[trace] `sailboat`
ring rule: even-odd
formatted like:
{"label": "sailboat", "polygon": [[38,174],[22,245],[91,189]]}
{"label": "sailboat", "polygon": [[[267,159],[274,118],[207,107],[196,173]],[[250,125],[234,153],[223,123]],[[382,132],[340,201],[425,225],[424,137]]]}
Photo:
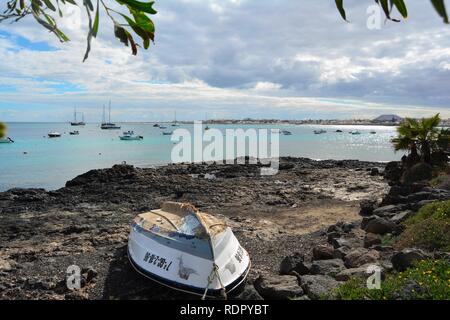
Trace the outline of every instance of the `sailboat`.
{"label": "sailboat", "polygon": [[77,115],[76,106],[74,109],[74,120],[75,121],[71,122],[71,126],[84,126],[85,124],[84,119],[84,115],[82,112],[82,121],[77,121]]}
{"label": "sailboat", "polygon": [[152,210],[146,213],[139,214],[132,223],[128,241],[128,257],[135,270],[144,276],[173,289],[205,297],[223,296],[238,291],[245,283],[251,264],[249,254],[241,245],[226,222],[209,214],[200,211],[189,203],[164,202],[161,209]]}
{"label": "sailboat", "polygon": [[105,106],[103,106],[103,115],[102,120],[101,129],[108,130],[114,130],[122,128],[113,123],[111,123],[111,101],[109,101],[109,109],[108,122],[105,121]]}
{"label": "sailboat", "polygon": [[175,127],[180,125],[177,123],[176,112],[177,111],[174,111],[174,120],[171,126]]}
{"label": "sailboat", "polygon": [[[210,128],[207,124],[204,130],[206,131],[211,129]],[[207,113],[205,113],[205,122],[206,124],[208,120],[207,119]]]}

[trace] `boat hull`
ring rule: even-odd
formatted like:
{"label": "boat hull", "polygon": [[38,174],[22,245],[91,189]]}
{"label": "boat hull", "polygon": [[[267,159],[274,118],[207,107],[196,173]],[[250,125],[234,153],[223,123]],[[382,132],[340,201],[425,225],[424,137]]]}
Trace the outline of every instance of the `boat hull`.
{"label": "boat hull", "polygon": [[8,138],[1,138],[0,141],[0,143],[12,143],[12,141]]}
{"label": "boat hull", "polygon": [[135,141],[142,140],[142,138],[137,136],[133,137],[121,136],[120,139],[126,141]]}
{"label": "boat hull", "polygon": [[[128,244],[128,257],[133,267],[140,273],[146,277],[170,288],[192,294],[203,296],[208,286],[206,297],[220,297],[223,293],[223,287],[227,294],[238,292],[243,285],[250,269],[250,260],[248,254],[239,244],[236,238],[231,234],[234,239],[227,238],[228,246],[214,261],[206,255],[201,257],[192,247],[184,250],[176,249],[170,246],[183,246],[182,241],[178,242],[171,238],[165,238],[142,229],[137,225],[133,225],[131,229]],[[213,262],[217,265],[217,277],[208,283],[208,278],[213,272]],[[240,261],[236,260],[238,253]]]}

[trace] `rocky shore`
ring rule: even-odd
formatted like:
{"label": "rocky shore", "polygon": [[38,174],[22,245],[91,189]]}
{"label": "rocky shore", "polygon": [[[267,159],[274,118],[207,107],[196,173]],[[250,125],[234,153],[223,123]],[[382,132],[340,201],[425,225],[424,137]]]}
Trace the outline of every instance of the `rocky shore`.
{"label": "rocky shore", "polygon": [[[127,260],[126,251],[129,223],[136,214],[158,207],[166,200],[192,203],[201,209],[224,218],[230,225],[241,243],[251,255],[252,267],[247,287],[238,298],[243,299],[297,297],[301,299],[317,299],[353,275],[364,272],[367,264],[377,263],[386,272],[394,268],[401,269],[419,257],[430,254],[419,250],[401,252],[381,243],[381,235],[401,232],[401,222],[416,211],[424,202],[439,199],[450,199],[449,192],[417,185],[412,188],[390,187],[384,176],[385,164],[354,161],[316,161],[300,158],[282,158],[279,173],[274,176],[260,176],[260,165],[176,164],[153,169],[144,169],[126,165],[118,165],[108,169],[90,171],[67,182],[66,187],[55,191],[39,189],[12,189],[0,194],[0,299],[158,299],[197,298],[178,294],[145,279],[134,271]],[[65,278],[67,267],[74,264],[80,266],[83,274],[83,288],[78,291],[67,290]],[[385,169],[391,176],[396,169],[392,164]]]}

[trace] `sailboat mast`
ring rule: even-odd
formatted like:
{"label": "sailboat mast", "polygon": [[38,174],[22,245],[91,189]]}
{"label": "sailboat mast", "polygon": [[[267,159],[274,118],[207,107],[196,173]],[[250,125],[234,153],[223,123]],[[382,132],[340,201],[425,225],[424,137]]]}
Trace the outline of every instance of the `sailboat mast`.
{"label": "sailboat mast", "polygon": [[110,118],[111,114],[111,101],[109,101],[109,118],[108,122],[111,123],[111,116]]}
{"label": "sailboat mast", "polygon": [[76,107],[74,107],[74,121],[76,124],[77,120],[77,116]]}
{"label": "sailboat mast", "polygon": [[103,105],[102,121],[102,123],[105,123],[105,105]]}

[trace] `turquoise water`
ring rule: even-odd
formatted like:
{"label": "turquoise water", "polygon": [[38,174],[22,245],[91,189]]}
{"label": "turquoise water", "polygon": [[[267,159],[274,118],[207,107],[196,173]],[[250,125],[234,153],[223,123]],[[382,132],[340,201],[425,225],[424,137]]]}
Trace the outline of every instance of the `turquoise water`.
{"label": "turquoise water", "polygon": [[[0,144],[0,191],[15,187],[39,187],[49,189],[56,189],[64,186],[65,182],[91,169],[103,168],[124,162],[143,167],[169,163],[173,144],[170,136],[163,136],[160,128],[154,128],[152,124],[141,124],[121,123],[121,130],[100,130],[99,124],[88,124],[84,127],[72,127],[66,123],[9,123],[8,135],[16,142],[12,144]],[[273,125],[240,125],[239,128],[271,128],[292,131],[292,136],[280,136],[280,156],[289,156],[306,157],[316,159],[354,159],[372,161],[385,161],[398,160],[402,154],[393,152],[390,140],[395,134],[395,127],[351,126]],[[121,141],[118,136],[125,130],[133,130],[136,134],[145,136],[142,141]],[[46,134],[51,131],[57,131],[63,134],[61,138],[49,139]],[[226,129],[238,128],[233,125],[210,125],[211,128]],[[328,132],[324,134],[316,135],[312,131],[323,128]],[[78,136],[68,135],[71,130],[81,131]],[[348,131],[359,130],[362,135],[350,135]],[[192,125],[182,125],[181,127],[192,131]],[[374,136],[369,132],[373,130],[378,131]],[[339,128],[345,133],[335,133]],[[169,126],[167,130],[176,129]]]}

